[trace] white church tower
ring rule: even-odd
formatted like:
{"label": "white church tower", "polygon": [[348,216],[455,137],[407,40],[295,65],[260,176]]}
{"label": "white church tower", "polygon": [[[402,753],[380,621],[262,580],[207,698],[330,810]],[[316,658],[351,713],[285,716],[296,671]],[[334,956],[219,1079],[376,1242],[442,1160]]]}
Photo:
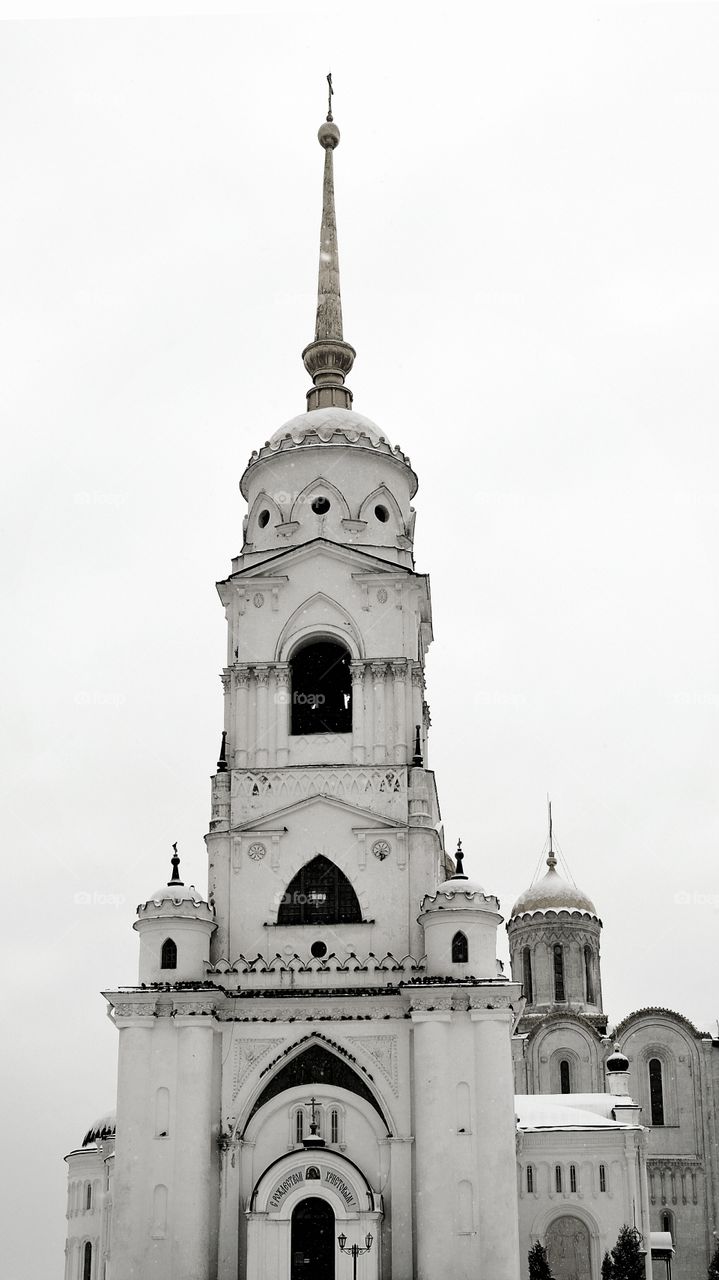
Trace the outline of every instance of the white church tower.
{"label": "white church tower", "polygon": [[446,858],[434,776],[428,766],[425,657],[432,638],[429,581],[413,567],[415,474],[408,459],[372,422],[354,411],[346,380],[356,354],[343,337],[332,160],[340,135],[330,112],[319,130],[324,176],[316,332],[302,356],[312,380],[306,408],[253,453],[239,486],[248,506],[242,550],[218,588],[228,624],[222,751],[212,786],[208,900],[182,884],[176,857],[171,881],[138,909],[139,986],[105,994],[119,1032],[119,1078],[109,1243],[89,1264],[92,1280],[350,1280],[518,1280],[520,1273],[511,1033],[521,1007],[520,988],[503,977],[496,958],[498,901]]}

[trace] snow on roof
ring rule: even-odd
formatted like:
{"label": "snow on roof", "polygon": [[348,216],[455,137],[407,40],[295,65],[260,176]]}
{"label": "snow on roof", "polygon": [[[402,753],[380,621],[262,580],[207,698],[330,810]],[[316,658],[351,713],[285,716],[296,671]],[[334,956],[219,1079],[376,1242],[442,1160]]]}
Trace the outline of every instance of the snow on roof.
{"label": "snow on roof", "polygon": [[617,1098],[609,1094],[558,1094],[552,1095],[515,1095],[515,1108],[520,1129],[583,1129],[590,1128],[617,1129],[632,1127],[613,1119],[612,1110]]}

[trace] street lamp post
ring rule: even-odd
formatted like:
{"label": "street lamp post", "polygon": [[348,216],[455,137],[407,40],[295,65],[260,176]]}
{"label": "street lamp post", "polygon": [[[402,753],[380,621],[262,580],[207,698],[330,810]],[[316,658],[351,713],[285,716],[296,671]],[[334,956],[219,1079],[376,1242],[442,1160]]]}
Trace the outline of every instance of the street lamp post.
{"label": "street lamp post", "polygon": [[365,1248],[356,1244],[346,1247],[347,1241],[347,1236],[343,1233],[338,1236],[339,1245],[342,1252],[352,1256],[353,1260],[353,1280],[357,1280],[357,1258],[371,1249],[373,1241],[373,1237],[371,1233],[367,1234],[365,1240]]}

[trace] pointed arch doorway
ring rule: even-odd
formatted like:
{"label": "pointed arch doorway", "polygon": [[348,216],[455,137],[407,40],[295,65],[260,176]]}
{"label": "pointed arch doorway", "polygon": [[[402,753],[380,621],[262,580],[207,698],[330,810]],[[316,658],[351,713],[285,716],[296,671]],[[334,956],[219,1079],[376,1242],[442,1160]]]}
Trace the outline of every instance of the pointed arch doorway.
{"label": "pointed arch doorway", "polygon": [[335,1213],[327,1200],[313,1195],[299,1201],[292,1212],[291,1227],[291,1265],[290,1280],[335,1280]]}

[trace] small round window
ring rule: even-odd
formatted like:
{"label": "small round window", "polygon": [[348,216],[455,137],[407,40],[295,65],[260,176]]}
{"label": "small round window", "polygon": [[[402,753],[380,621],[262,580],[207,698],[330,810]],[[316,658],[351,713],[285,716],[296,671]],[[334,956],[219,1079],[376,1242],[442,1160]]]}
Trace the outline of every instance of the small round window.
{"label": "small round window", "polygon": [[270,517],[269,510],[265,509],[260,514],[258,518],[258,523],[260,528],[264,529],[267,525],[269,521]]}
{"label": "small round window", "polygon": [[382,523],[386,523],[389,519],[389,513],[386,507],[380,504],[378,504],[374,509],[376,518]]}
{"label": "small round window", "polygon": [[325,496],[319,496],[312,501],[311,508],[315,514],[322,515],[326,514],[330,508],[330,502]]}
{"label": "small round window", "polygon": [[311,955],[315,958],[324,958],[327,953],[327,947],[325,943],[319,940],[310,945]]}

